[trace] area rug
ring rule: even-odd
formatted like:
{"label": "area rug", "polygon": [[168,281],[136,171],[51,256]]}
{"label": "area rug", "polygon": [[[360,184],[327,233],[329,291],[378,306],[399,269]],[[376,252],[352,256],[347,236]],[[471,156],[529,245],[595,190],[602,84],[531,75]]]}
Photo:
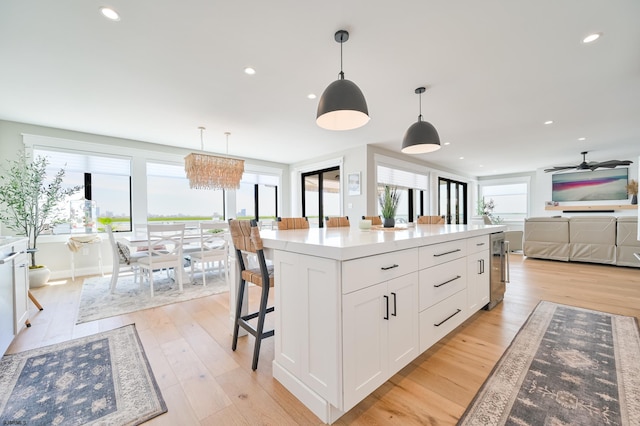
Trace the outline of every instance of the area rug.
{"label": "area rug", "polygon": [[151,297],[148,285],[145,281],[141,289],[139,282],[135,284],[133,275],[120,276],[114,294],[110,294],[110,276],[96,277],[85,279],[82,288],[77,320],[77,324],[151,308],[221,293],[230,290],[227,282],[216,274],[208,274],[206,278],[206,286],[202,285],[201,279],[196,276],[194,281],[185,280],[183,284],[183,292],[179,291],[177,283],[170,279],[163,273],[157,273],[154,277],[154,297]]}
{"label": "area rug", "polygon": [[129,326],[49,346],[4,356],[0,361],[0,425],[83,425],[90,424],[113,425],[137,425],[168,411],[150,367],[134,325]]}
{"label": "area rug", "polygon": [[543,301],[538,305],[498,363],[461,419],[458,425],[581,425],[640,425],[640,340],[636,318],[589,310]]}

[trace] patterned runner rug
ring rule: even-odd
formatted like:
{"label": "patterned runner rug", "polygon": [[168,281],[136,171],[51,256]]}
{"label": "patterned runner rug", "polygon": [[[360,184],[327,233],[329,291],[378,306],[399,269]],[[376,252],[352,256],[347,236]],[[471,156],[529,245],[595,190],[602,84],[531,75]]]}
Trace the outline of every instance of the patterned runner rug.
{"label": "patterned runner rug", "polygon": [[83,284],[78,313],[77,324],[137,311],[221,293],[229,290],[229,284],[217,274],[209,273],[206,278],[206,287],[202,286],[202,279],[196,275],[194,281],[185,280],[183,284],[183,292],[179,293],[178,284],[166,277],[165,273],[156,273],[154,277],[154,297],[150,297],[150,291],[146,281],[141,289],[139,282],[135,284],[133,275],[121,275],[118,280],[115,293],[110,294],[110,276],[89,278],[84,280]]}
{"label": "patterned runner rug", "polygon": [[164,413],[167,409],[148,362],[134,325],[129,325],[121,328],[45,347],[5,356],[0,361],[0,425],[79,425],[92,424],[115,425],[136,425]]}
{"label": "patterned runner rug", "polygon": [[536,308],[515,338],[460,420],[459,425],[603,425],[640,425],[640,340],[637,320],[633,317],[621,316],[542,301]]}

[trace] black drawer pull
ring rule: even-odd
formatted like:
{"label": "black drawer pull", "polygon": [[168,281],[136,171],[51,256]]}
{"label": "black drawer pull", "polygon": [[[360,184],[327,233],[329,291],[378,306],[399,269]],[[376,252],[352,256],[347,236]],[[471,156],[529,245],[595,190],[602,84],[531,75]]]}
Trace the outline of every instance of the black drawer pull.
{"label": "black drawer pull", "polygon": [[389,321],[389,297],[386,295],[384,295],[386,306],[386,315],[382,318]]}
{"label": "black drawer pull", "polygon": [[454,250],[442,253],[432,255],[434,256],[432,257],[438,257],[443,256],[449,254],[455,253],[461,251],[461,249],[456,249]]}
{"label": "black drawer pull", "polygon": [[481,246],[485,244],[484,242],[480,243],[477,243],[476,246]]}
{"label": "black drawer pull", "polygon": [[399,265],[395,264],[391,265],[393,266],[381,267],[381,270],[388,270],[399,267]]}
{"label": "black drawer pull", "polygon": [[391,293],[392,297],[393,295],[393,313],[390,315],[394,316],[397,316],[397,310],[396,297],[396,293],[392,292]]}
{"label": "black drawer pull", "polygon": [[456,277],[444,282],[440,284],[434,285],[434,288],[437,288],[447,284],[461,278],[461,276],[456,276]]}
{"label": "black drawer pull", "polygon": [[457,309],[457,311],[439,323],[433,325],[437,327],[438,327],[446,322],[456,315],[462,311],[459,309]]}

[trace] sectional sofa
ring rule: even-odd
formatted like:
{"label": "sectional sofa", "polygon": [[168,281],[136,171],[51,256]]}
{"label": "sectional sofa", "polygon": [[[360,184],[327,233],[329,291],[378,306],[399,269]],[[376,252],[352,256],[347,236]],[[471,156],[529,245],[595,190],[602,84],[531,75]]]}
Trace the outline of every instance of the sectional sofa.
{"label": "sectional sofa", "polygon": [[640,262],[633,253],[640,253],[640,243],[637,238],[638,221],[636,217],[590,216],[575,217],[534,217],[525,219],[524,230],[523,252],[526,257],[567,261],[591,262],[640,268]]}

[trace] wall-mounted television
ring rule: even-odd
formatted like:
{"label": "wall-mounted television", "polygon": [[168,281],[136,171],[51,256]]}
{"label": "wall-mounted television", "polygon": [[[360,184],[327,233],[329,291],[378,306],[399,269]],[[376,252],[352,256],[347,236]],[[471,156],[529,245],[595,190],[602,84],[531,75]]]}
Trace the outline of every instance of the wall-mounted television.
{"label": "wall-mounted television", "polygon": [[626,200],[628,197],[626,187],[628,183],[628,168],[617,168],[614,169],[564,173],[552,175],[552,201],[562,202],[569,201],[619,200]]}

